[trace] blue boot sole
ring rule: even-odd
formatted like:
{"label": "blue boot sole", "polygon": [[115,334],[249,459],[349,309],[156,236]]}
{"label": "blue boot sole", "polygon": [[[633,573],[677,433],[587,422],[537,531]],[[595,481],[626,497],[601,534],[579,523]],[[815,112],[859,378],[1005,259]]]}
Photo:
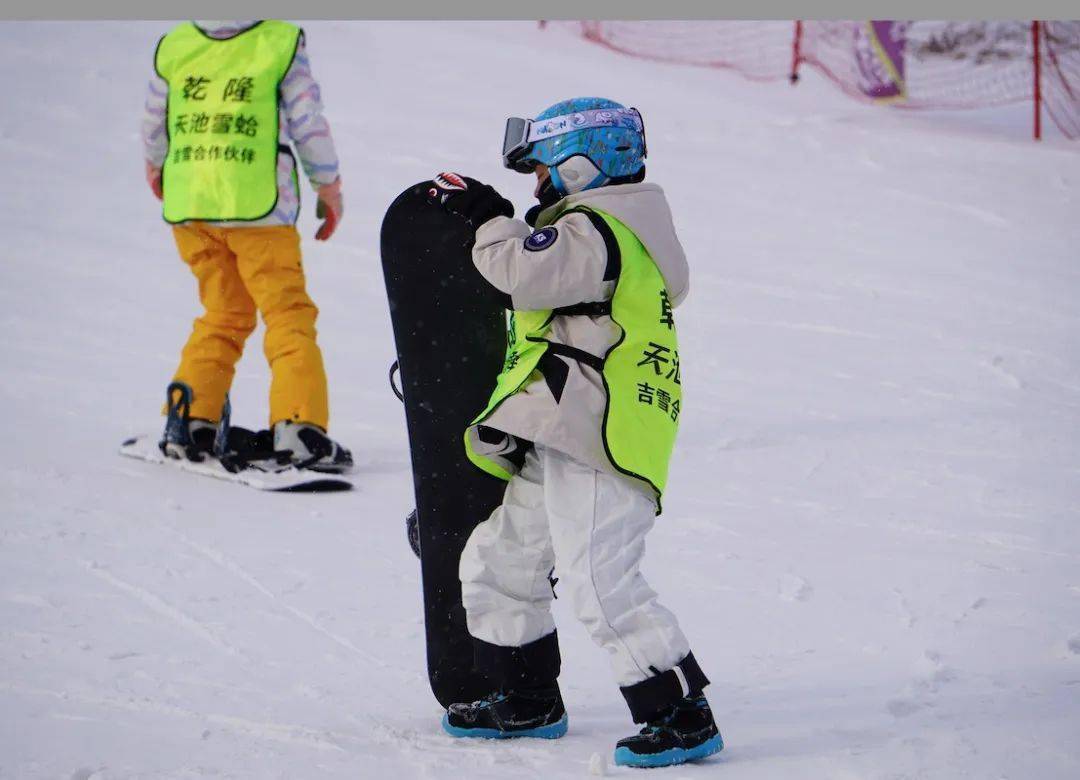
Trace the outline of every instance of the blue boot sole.
{"label": "blue boot sole", "polygon": [[637,754],[625,747],[617,748],[614,754],[614,764],[622,766],[646,768],[664,767],[703,759],[721,751],[724,746],[721,735],[717,735],[698,746],[690,749],[672,749],[654,754]]}
{"label": "blue boot sole", "polygon": [[463,738],[508,739],[521,737],[547,739],[556,739],[566,735],[568,728],[568,719],[565,715],[555,723],[531,729],[516,731],[502,731],[497,729],[479,728],[462,728],[451,725],[447,715],[443,715],[442,726],[445,732],[454,737]]}

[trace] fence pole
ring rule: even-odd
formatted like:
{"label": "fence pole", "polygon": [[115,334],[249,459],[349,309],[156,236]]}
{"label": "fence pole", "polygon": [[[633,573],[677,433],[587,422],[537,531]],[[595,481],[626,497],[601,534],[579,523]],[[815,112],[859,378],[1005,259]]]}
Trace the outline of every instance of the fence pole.
{"label": "fence pole", "polygon": [[795,23],[794,37],[792,51],[792,61],[790,77],[790,82],[794,85],[799,79],[798,69],[802,58],[801,51],[801,47],[803,31],[803,20],[796,20]]}
{"label": "fence pole", "polygon": [[1035,140],[1041,140],[1041,105],[1042,101],[1041,88],[1041,82],[1040,21],[1034,20],[1031,24],[1031,31],[1033,47],[1034,113],[1033,135]]}

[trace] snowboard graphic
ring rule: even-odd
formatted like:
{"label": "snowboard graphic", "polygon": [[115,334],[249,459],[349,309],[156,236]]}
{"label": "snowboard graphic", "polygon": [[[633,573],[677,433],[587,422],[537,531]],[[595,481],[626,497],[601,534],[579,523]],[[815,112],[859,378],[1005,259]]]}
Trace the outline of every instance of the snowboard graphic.
{"label": "snowboard graphic", "polygon": [[429,677],[433,693],[444,707],[454,702],[475,700],[491,691],[487,681],[473,670],[473,651],[465,620],[458,570],[460,556],[472,529],[500,504],[506,483],[481,471],[468,461],[463,444],[464,429],[485,406],[504,361],[506,339],[505,310],[496,293],[481,277],[471,262],[472,229],[427,198],[433,182],[425,181],[407,189],[390,204],[381,228],[381,255],[396,346],[411,453],[423,587]]}

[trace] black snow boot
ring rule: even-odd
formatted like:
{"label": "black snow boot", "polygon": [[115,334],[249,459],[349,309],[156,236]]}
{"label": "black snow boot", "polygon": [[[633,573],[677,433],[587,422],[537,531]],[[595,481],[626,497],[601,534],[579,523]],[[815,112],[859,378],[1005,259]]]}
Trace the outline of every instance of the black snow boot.
{"label": "black snow boot", "polygon": [[494,693],[478,701],[451,705],[443,719],[443,729],[454,737],[472,737],[501,739],[519,737],[554,739],[561,737],[567,732],[568,721],[558,684],[542,687],[522,687],[510,691]]}
{"label": "black snow boot", "polygon": [[662,767],[701,759],[719,752],[723,747],[723,741],[716,725],[709,705],[704,695],[699,693],[689,695],[671,707],[664,710],[649,719],[639,734],[619,740],[614,755],[614,764],[636,767]]}

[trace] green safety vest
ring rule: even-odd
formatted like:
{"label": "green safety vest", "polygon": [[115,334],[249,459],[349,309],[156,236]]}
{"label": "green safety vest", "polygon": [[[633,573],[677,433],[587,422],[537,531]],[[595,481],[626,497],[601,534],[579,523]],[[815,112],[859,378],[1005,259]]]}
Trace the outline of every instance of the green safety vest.
{"label": "green safety vest", "polygon": [[191,22],[182,23],[160,40],[155,57],[155,70],[168,84],[167,136],[170,143],[161,178],[164,193],[163,216],[168,223],[190,220],[243,221],[260,219],[272,212],[278,202],[277,163],[279,128],[279,85],[292,63],[300,38],[300,28],[282,21],[265,20],[229,39],[212,39]]}
{"label": "green safety vest", "polygon": [[[621,331],[621,337],[602,359],[552,343],[545,338],[559,310],[513,311],[509,320],[507,357],[487,407],[469,426],[481,425],[501,403],[533,380],[541,359],[548,351],[568,354],[596,367],[601,372],[607,396],[602,436],[608,458],[617,471],[650,484],[656,495],[658,512],[678,427],[682,397],[677,336],[665,280],[643,244],[632,231],[613,216],[595,208],[578,206],[572,211],[590,211],[602,218],[615,236],[621,257],[621,268],[610,308],[610,316]],[[468,457],[478,468],[507,481],[512,476],[495,462],[474,451],[468,434],[465,438]]]}

